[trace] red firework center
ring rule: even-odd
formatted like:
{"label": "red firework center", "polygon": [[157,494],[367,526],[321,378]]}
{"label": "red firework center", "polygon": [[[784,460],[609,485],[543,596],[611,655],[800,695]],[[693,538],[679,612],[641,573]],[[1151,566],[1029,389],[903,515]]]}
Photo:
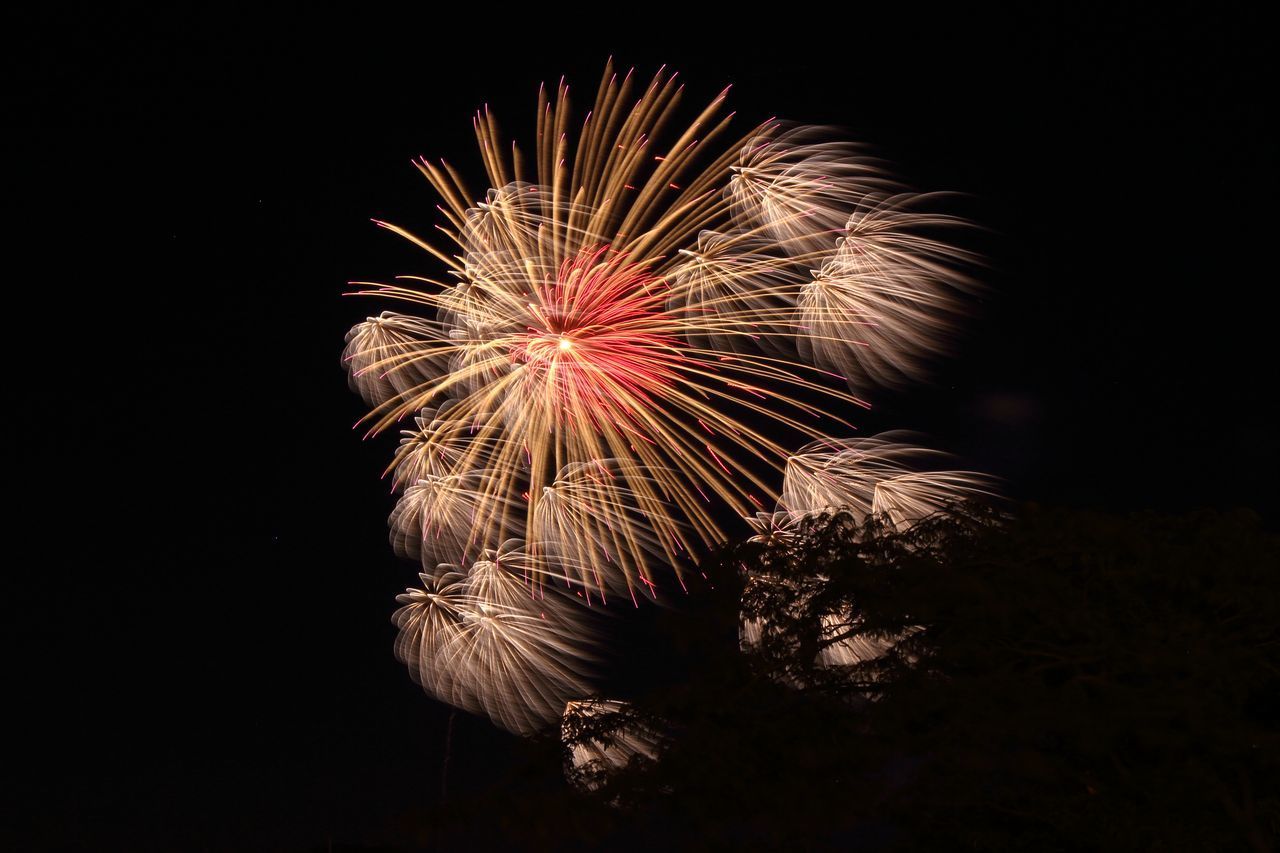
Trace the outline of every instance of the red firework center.
{"label": "red firework center", "polygon": [[584,250],[562,264],[556,277],[535,288],[529,307],[531,325],[511,343],[512,361],[528,366],[530,380],[555,401],[555,418],[559,420],[617,423],[619,418],[634,419],[634,405],[648,402],[677,376],[673,365],[684,358],[671,316],[663,309],[664,285],[641,265],[629,263],[624,256],[607,246]]}

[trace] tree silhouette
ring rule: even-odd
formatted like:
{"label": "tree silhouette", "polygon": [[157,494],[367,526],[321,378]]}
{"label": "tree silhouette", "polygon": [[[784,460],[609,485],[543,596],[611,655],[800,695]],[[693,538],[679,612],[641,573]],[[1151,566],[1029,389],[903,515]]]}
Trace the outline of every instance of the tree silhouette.
{"label": "tree silhouette", "polygon": [[[687,659],[687,678],[635,697],[616,719],[601,713],[573,734],[600,742],[640,727],[665,733],[655,760],[642,756],[600,777],[590,793],[546,789],[505,812],[510,834],[535,833],[547,846],[626,849],[804,849],[1267,850],[1280,830],[1280,653],[1277,645],[1279,544],[1250,513],[1199,513],[1179,518],[1026,508],[1004,513],[966,505],[931,517],[903,531],[838,512],[809,519],[786,536],[728,546],[707,568],[717,590],[694,615],[671,619],[672,641]],[[760,627],[751,642],[741,642],[744,619]]]}

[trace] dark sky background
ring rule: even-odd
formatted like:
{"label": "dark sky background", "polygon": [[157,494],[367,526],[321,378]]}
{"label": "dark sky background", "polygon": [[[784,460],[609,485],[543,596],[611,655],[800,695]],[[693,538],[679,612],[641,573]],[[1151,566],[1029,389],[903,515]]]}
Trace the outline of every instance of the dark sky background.
{"label": "dark sky background", "polygon": [[[959,351],[930,385],[875,397],[876,410],[855,418],[864,432],[914,428],[1006,481],[1014,497],[1119,510],[1248,506],[1275,521],[1274,136],[1263,132],[1265,79],[1274,73],[1257,17],[1186,3],[1158,12],[894,13],[741,8],[719,19],[648,6],[452,20],[449,11],[370,22],[242,16],[13,19],[8,24],[6,194],[23,223],[9,252],[31,262],[10,279],[21,346],[11,353],[10,448],[36,474],[11,492],[9,635],[8,837],[15,848],[321,850],[328,843],[395,843],[437,793],[447,710],[423,696],[391,654],[393,596],[415,580],[415,568],[390,554],[384,524],[393,501],[379,478],[394,441],[361,442],[350,426],[364,412],[338,365],[344,331],[374,306],[341,297],[347,280],[433,273],[431,259],[368,222],[380,218],[427,231],[436,200],[409,160],[425,153],[475,170],[470,113],[488,101],[508,132],[529,138],[538,83],[564,75],[592,92],[608,55],[648,76],[663,62],[682,72],[694,105],[730,83],[743,126],[770,116],[841,126],[891,160],[917,189],[960,191],[985,227],[992,290]],[[520,744],[480,719],[458,718],[450,785],[465,794],[522,773]]]}

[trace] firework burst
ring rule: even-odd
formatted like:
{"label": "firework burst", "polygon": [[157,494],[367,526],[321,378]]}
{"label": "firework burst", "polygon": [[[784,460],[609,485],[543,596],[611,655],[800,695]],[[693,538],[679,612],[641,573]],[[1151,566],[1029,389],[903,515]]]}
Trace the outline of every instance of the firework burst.
{"label": "firework burst", "polygon": [[[489,189],[474,195],[453,166],[421,160],[415,164],[441,197],[438,242],[380,222],[433,255],[445,275],[358,283],[358,294],[397,301],[405,313],[386,311],[351,330],[344,355],[353,386],[374,408],[363,422],[372,435],[414,418],[388,471],[401,498],[390,520],[396,552],[422,561],[424,588],[400,610],[401,654],[431,692],[524,731],[526,719],[506,708],[514,695],[545,717],[560,691],[540,693],[512,677],[520,654],[549,681],[568,687],[579,670],[549,671],[536,643],[499,638],[523,632],[519,607],[502,588],[540,602],[549,586],[574,591],[587,603],[615,593],[655,595],[664,569],[678,574],[690,555],[725,538],[724,521],[847,493],[819,494],[827,475],[806,478],[812,451],[793,460],[788,447],[848,432],[864,386],[918,374],[922,358],[937,354],[966,280],[957,270],[969,257],[937,240],[934,231],[957,221],[921,212],[929,198],[904,196],[875,161],[822,129],[765,122],[734,138],[722,91],[683,128],[670,122],[684,93],[674,75],[660,71],[647,85],[607,68],[591,109],[579,127],[572,127],[568,84],[540,91],[532,153],[504,141],[487,107],[474,120]],[[909,508],[932,500],[928,483],[902,484],[891,500]],[[483,670],[505,685],[494,695],[470,686]],[[481,572],[510,578],[515,587],[477,581]]]}

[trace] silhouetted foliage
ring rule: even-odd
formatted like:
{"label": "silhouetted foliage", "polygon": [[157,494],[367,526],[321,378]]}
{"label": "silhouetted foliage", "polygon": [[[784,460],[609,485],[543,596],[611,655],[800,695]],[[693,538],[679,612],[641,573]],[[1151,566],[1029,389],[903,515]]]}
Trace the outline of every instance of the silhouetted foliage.
{"label": "silhouetted foliage", "polygon": [[[657,761],[634,760],[588,795],[552,790],[505,806],[506,833],[544,846],[623,849],[870,849],[1201,850],[1270,849],[1280,827],[1280,650],[1277,645],[1279,543],[1249,513],[1118,517],[1089,512],[1028,508],[1009,514],[963,506],[899,532],[838,513],[811,519],[791,538],[731,546],[709,567],[718,591],[697,619],[672,620],[694,677],[634,699],[625,714],[595,716],[581,734],[599,739],[641,724],[666,733]],[[860,642],[892,647],[875,660],[838,666],[823,651]],[[744,616],[765,626],[759,641],[743,649],[738,634]]]}

